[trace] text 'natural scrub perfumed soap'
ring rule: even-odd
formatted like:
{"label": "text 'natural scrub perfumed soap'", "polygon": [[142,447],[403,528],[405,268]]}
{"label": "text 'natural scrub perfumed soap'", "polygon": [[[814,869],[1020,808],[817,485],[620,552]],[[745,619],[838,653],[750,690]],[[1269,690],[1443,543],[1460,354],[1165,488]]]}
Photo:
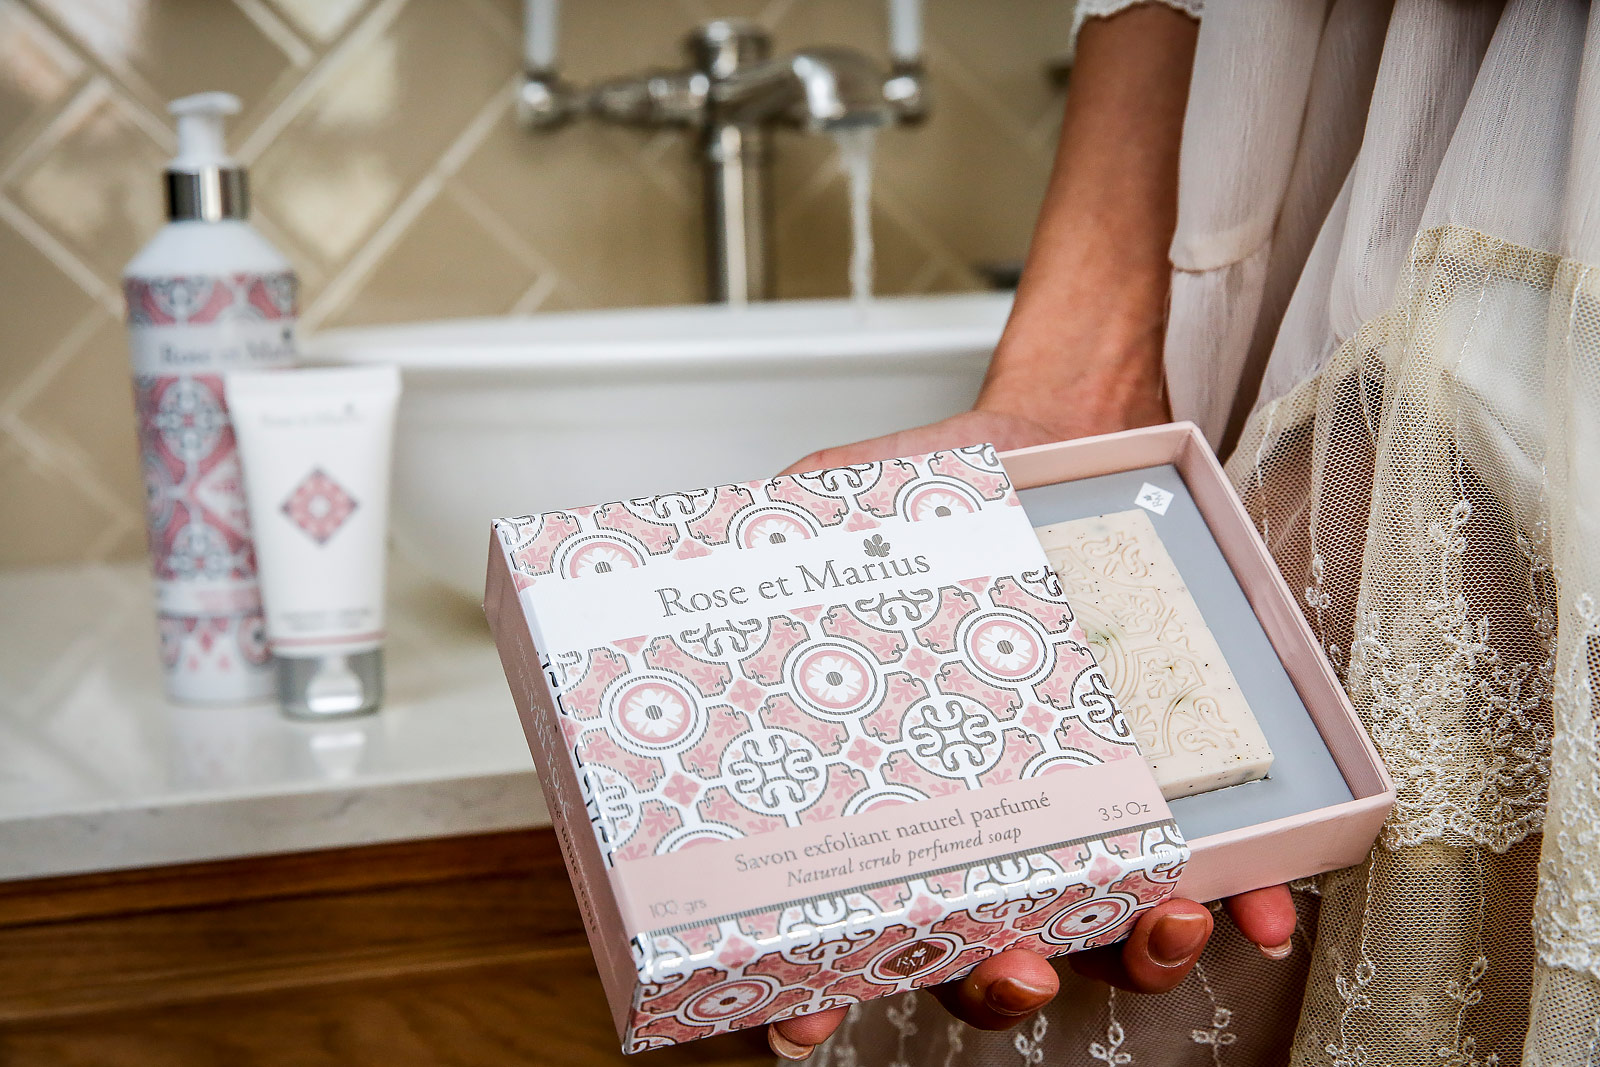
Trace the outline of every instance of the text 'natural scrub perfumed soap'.
{"label": "text 'natural scrub perfumed soap'", "polygon": [[942,982],[1012,945],[1054,954],[1110,943],[1125,935],[1139,913],[1169,896],[1189,855],[1105,677],[991,447],[978,447],[503,520],[494,524],[486,608],[533,752],[625,1049],[639,1051]]}

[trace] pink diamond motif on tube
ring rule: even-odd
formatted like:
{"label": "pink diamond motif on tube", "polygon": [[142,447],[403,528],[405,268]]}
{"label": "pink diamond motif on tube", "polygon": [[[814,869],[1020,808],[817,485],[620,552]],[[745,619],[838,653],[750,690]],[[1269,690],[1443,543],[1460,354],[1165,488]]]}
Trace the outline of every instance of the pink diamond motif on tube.
{"label": "pink diamond motif on tube", "polygon": [[357,502],[339,483],[319,468],[314,468],[296,487],[282,506],[283,513],[310,537],[320,544],[324,544],[342,527],[357,508]]}

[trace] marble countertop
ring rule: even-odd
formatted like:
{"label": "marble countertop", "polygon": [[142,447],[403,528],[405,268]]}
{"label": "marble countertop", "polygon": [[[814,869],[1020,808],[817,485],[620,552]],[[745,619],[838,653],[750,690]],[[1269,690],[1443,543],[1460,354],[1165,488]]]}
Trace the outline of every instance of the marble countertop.
{"label": "marble countertop", "polygon": [[398,565],[391,578],[386,708],[365,718],[309,725],[289,722],[271,705],[202,709],[171,704],[162,695],[149,579],[142,564],[0,571],[0,881],[549,825],[548,816],[494,647],[478,606]]}

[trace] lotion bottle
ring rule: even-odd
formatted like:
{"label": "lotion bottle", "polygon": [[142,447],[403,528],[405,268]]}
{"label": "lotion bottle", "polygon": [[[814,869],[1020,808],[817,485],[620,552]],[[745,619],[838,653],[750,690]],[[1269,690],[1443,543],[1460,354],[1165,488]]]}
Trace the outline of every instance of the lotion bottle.
{"label": "lotion bottle", "polygon": [[229,370],[279,368],[293,363],[297,279],[288,261],[248,223],[247,172],[226,153],[222,121],[240,109],[236,96],[213,92],[184,97],[168,106],[177,121],[178,152],[164,173],[169,221],[130,262],[124,274],[141,461],[146,488],[149,546],[155,585],[161,653],[168,696],[183,703],[230,704],[271,699],[275,675],[267,645],[245,494],[233,426],[226,406],[223,377]]}

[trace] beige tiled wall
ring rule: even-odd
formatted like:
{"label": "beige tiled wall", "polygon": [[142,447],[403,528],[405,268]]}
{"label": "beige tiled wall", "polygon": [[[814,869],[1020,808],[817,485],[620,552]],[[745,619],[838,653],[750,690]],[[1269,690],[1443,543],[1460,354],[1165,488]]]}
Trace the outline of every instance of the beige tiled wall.
{"label": "beige tiled wall", "polygon": [[[702,294],[698,181],[687,136],[578,125],[536,137],[517,127],[509,108],[518,66],[517,0],[0,0],[0,566],[135,556],[142,552],[141,498],[117,277],[123,264],[161,223],[159,171],[173,144],[163,105],[168,98],[203,89],[229,89],[246,101],[232,140],[253,171],[257,223],[299,266],[306,328],[421,318],[692,301]],[[1044,62],[1066,44],[1068,0],[928,0],[927,28],[934,111],[927,125],[881,136],[873,201],[880,293],[904,293],[977,287],[973,264],[1021,257],[1046,176],[1060,102],[1043,75]],[[755,17],[771,29],[778,48],[845,42],[882,56],[885,33],[880,0],[566,0],[561,65],[573,81],[680,63],[680,40],[695,21],[719,15]],[[778,150],[776,235],[781,296],[842,294],[848,248],[845,193],[828,144],[785,134]]]}

